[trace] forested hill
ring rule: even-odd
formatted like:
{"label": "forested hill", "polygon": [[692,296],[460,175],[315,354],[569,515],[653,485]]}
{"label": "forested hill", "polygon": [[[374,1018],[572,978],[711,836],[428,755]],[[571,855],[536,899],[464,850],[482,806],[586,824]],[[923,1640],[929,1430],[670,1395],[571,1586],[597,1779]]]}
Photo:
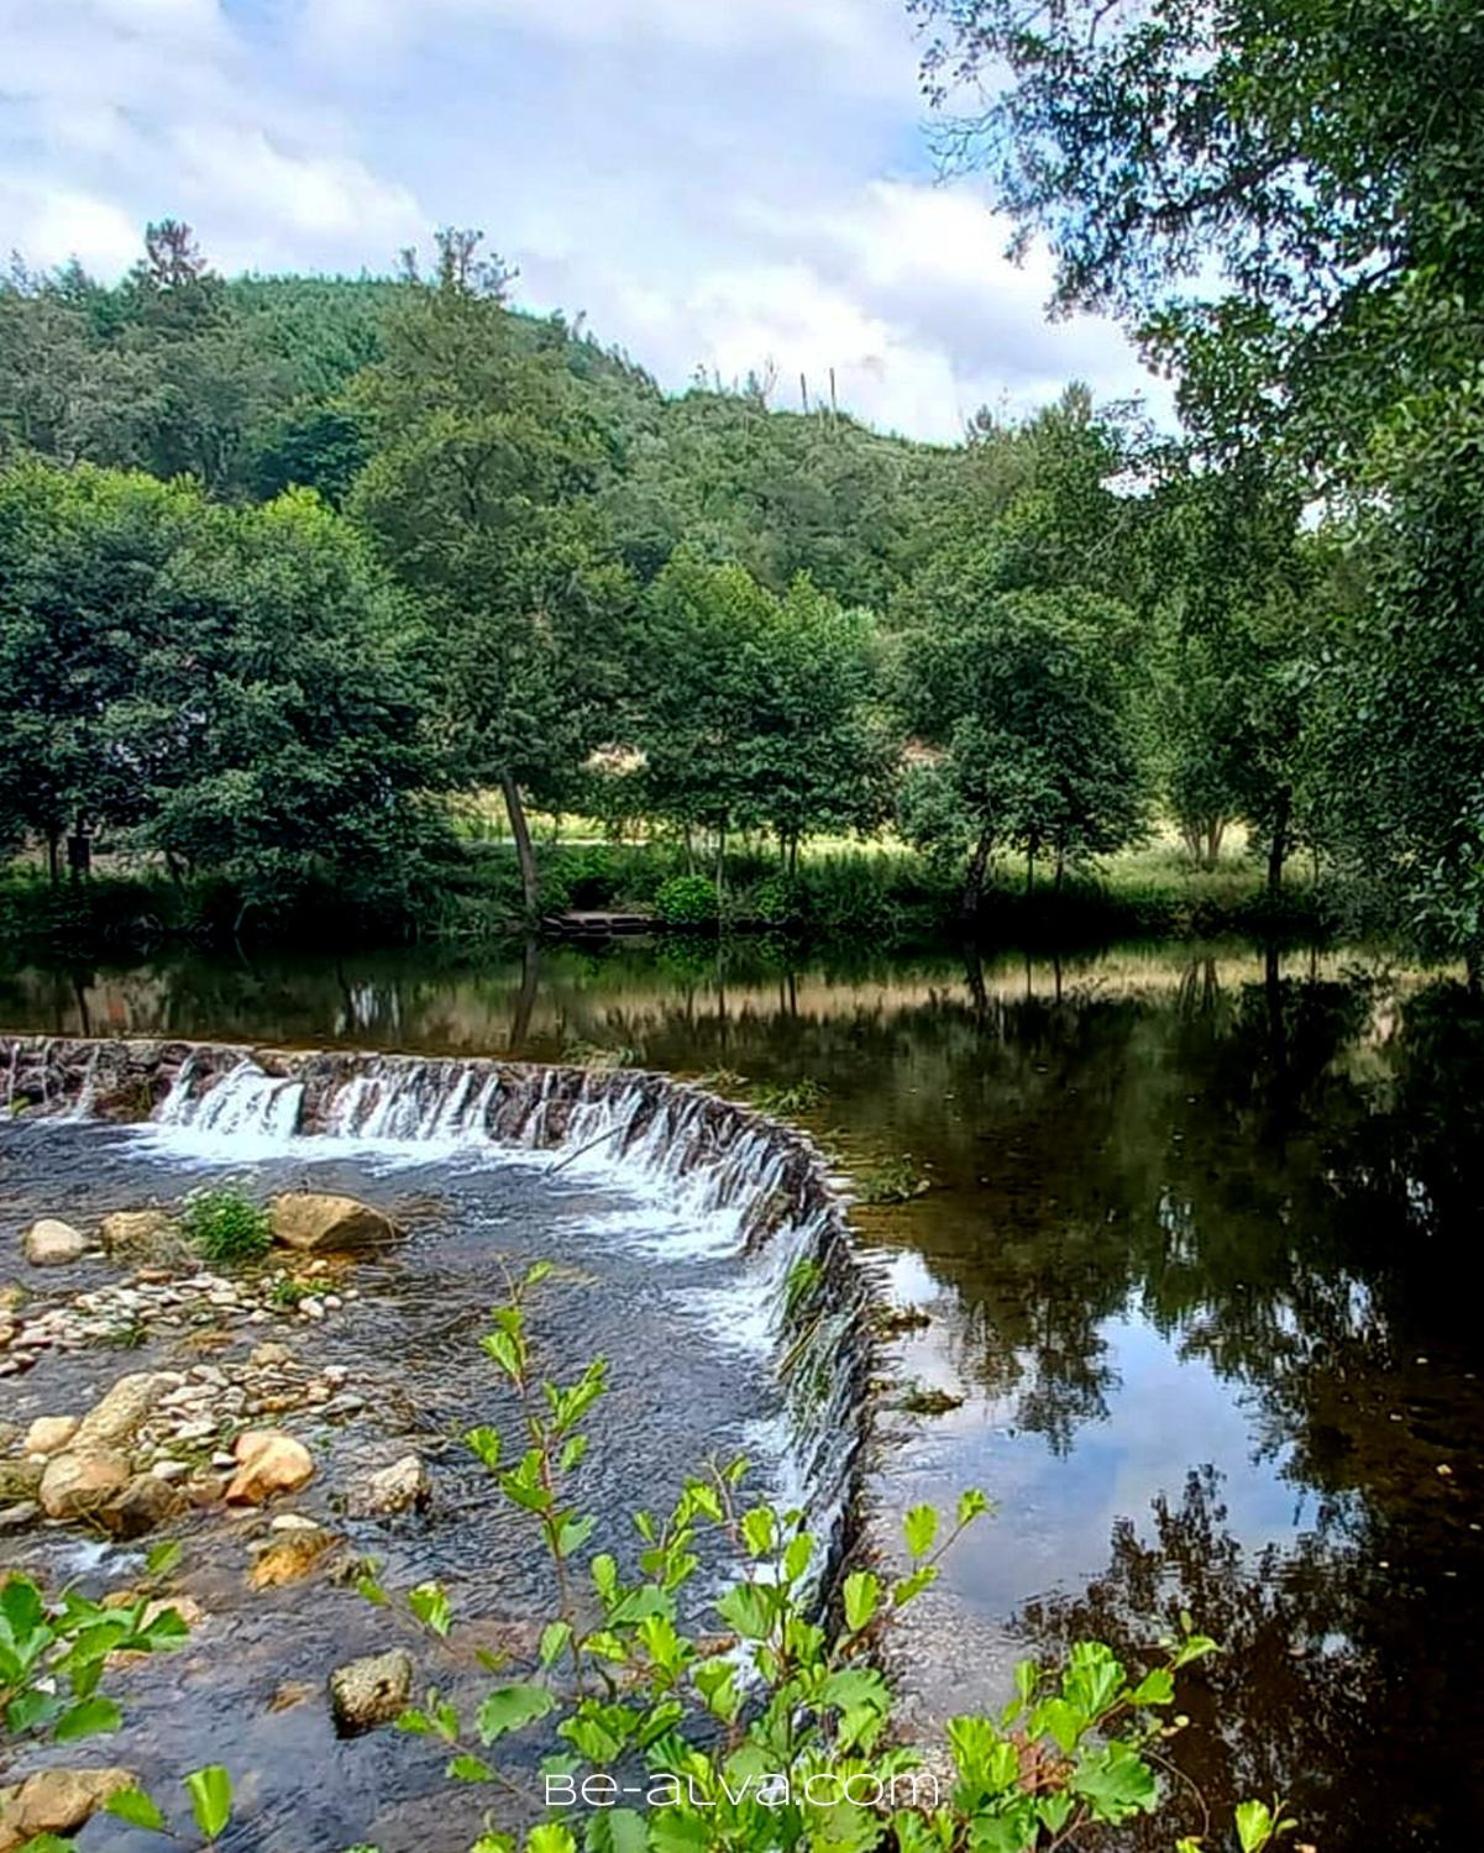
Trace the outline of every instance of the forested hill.
{"label": "forested hill", "polygon": [[[216,891],[229,919],[284,919],[329,894],[368,920],[415,928],[479,866],[510,885],[473,894],[480,920],[533,919],[577,888],[550,880],[527,826],[527,811],[578,813],[685,872],[677,909],[727,918],[744,878],[750,919],[818,920],[803,845],[849,835],[908,843],[955,924],[988,919],[1008,880],[1095,883],[1111,858],[1175,824],[1191,866],[1213,867],[1236,836],[1275,905],[1294,856],[1364,903],[1364,917],[1466,955],[1484,978],[1483,762],[1474,646],[1454,647],[1476,604],[1479,489],[1471,470],[1409,477],[1411,499],[1337,490],[1298,448],[1220,431],[1159,444],[1075,386],[1022,420],[978,414],[959,445],[933,447],[873,432],[826,404],[774,411],[765,382],[710,383],[676,396],[578,327],[520,314],[474,233],[441,233],[434,274],[354,281],[218,277],[180,224],[151,226],[143,259],[119,285],[16,268],[0,289],[0,713],[17,773],[0,784],[0,847],[57,884],[103,850],[179,894]],[[470,840],[498,792],[516,856]],[[1250,373],[1219,371],[1223,406]]]}
{"label": "forested hill", "polygon": [[[188,311],[178,299],[199,258],[162,247],[148,268],[109,288],[74,267],[42,276],[17,266],[0,290],[0,440],[67,464],[81,461],[198,478],[212,496],[235,502],[267,500],[290,486],[310,487],[339,507],[369,454],[370,441],[353,387],[359,373],[382,356],[387,312],[415,286],[395,279],[191,275]],[[772,409],[756,380],[699,382],[680,396],[666,396],[643,368],[561,316],[537,317],[505,304],[499,314],[513,345],[560,357],[608,454],[604,494],[624,557],[641,577],[653,576],[683,538],[738,561],[779,592],[802,570],[843,602],[883,607],[908,566],[930,482],[950,467],[954,452],[879,433],[822,405],[807,413]]]}

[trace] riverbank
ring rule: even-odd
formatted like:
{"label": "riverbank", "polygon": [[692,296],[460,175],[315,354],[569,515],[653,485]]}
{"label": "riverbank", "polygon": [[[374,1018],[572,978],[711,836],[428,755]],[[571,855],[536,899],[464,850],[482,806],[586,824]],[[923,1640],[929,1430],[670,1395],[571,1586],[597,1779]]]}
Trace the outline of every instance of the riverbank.
{"label": "riverbank", "polygon": [[810,948],[860,940],[902,950],[969,943],[989,948],[1022,942],[1076,947],[1124,938],[1187,939],[1239,934],[1322,940],[1332,936],[1345,912],[1339,893],[1296,867],[1279,895],[1268,894],[1261,869],[1243,854],[1230,854],[1213,870],[1198,869],[1167,843],[1129,852],[1059,881],[1004,861],[994,865],[981,907],[966,919],[956,877],[902,848],[828,846],[805,852],[789,875],[768,852],[733,854],[721,871],[698,872],[679,851],[665,845],[549,844],[541,848],[541,919],[524,920],[514,851],[502,843],[470,842],[428,869],[412,900],[404,892],[380,901],[305,877],[273,908],[244,906],[241,894],[219,882],[171,881],[162,874],[107,866],[86,879],[51,882],[36,868],[17,865],[0,878],[0,945],[92,955],[172,945],[324,947],[424,944],[485,947],[534,931],[549,939],[563,936],[563,915],[606,912],[648,921],[655,935],[778,939]]}

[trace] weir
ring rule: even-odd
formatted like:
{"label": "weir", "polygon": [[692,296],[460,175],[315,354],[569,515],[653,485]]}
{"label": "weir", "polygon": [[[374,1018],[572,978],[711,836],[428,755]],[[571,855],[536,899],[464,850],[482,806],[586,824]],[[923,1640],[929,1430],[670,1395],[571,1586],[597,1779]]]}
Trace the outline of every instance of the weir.
{"label": "weir", "polygon": [[804,1134],[741,1105],[656,1073],[348,1052],[295,1052],[179,1042],[2,1038],[0,1076],[8,1112],[143,1125],[206,1156],[245,1161],[293,1149],[416,1150],[422,1157],[526,1154],[559,1171],[618,1181],[686,1225],[676,1254],[737,1252],[747,1257],[753,1317],[766,1323],[782,1396],[789,1500],[805,1512],[807,1526],[826,1547],[822,1570],[831,1576],[848,1546],[870,1420],[871,1294],[848,1228],[844,1204],[819,1153]]}

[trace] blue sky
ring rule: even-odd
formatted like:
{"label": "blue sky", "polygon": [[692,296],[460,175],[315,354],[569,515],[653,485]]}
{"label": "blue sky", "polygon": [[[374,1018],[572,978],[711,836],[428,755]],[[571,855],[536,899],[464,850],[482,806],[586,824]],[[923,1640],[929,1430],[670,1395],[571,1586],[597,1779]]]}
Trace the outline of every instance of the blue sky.
{"label": "blue sky", "polygon": [[677,389],[701,366],[729,380],[773,366],[777,403],[797,403],[799,372],[820,390],[834,364],[843,402],[865,418],[919,436],[951,440],[979,404],[1032,407],[1076,376],[1105,396],[1161,396],[1115,328],[1088,317],[1050,326],[1042,313],[1050,275],[1042,259],[1016,269],[1001,256],[1007,232],[970,184],[937,185],[924,137],[914,41],[897,0],[0,0],[0,240],[39,265],[77,256],[100,274],[115,276],[134,258],[144,220],[169,214],[188,219],[222,269],[387,270],[399,249],[445,223],[477,225],[521,274],[515,294],[526,307],[578,314]]}

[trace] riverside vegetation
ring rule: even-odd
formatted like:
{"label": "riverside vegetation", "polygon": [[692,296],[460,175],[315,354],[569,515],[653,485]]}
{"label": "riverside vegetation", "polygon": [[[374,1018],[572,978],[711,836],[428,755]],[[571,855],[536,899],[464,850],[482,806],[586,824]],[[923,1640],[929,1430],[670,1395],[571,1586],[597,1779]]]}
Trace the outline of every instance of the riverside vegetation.
{"label": "riverside vegetation", "polygon": [[[950,152],[984,167],[1024,234],[1051,229],[1062,304],[1119,314],[1177,382],[1182,430],[1173,438],[1075,388],[1024,420],[979,412],[955,447],[876,434],[824,402],[774,410],[769,378],[701,381],[677,398],[577,326],[516,311],[510,272],[469,231],[440,233],[435,266],[385,279],[221,278],[180,223],[151,225],[143,259],[120,284],[17,266],[0,293],[0,706],[21,774],[0,788],[0,835],[41,877],[8,883],[0,923],[50,933],[486,933],[563,906],[649,902],[678,924],[767,923],[820,931],[994,929],[1008,888],[1046,889],[1053,919],[1096,907],[1137,928],[1342,916],[1477,964],[1484,937],[1484,735],[1475,698],[1484,423],[1476,361],[1484,256],[1469,210],[1483,159],[1470,101],[1481,55],[1472,8],[1442,6],[1401,22],[1388,0],[1362,0],[1355,36],[1301,6],[1161,0],[1158,30],[1136,8],[1078,3],[1030,34],[1002,0],[920,0],[935,83],[995,72],[987,117],[943,128]],[[643,845],[630,859],[541,854],[532,815],[585,817],[598,835]],[[1149,894],[1122,870],[1157,818],[1204,880],[1163,877]],[[819,857],[819,846],[891,829],[897,854]],[[1209,881],[1238,839],[1249,845],[1236,896]],[[507,813],[509,844],[487,841],[489,802]],[[88,884],[92,862],[138,880]]]}
{"label": "riverside vegetation", "polygon": [[[470,1853],[635,1853],[698,1853],[707,1848],[901,1848],[903,1853],[1015,1853],[1077,1845],[1093,1830],[1155,1813],[1162,1802],[1162,1742],[1187,1721],[1170,1717],[1177,1672],[1218,1650],[1188,1622],[1133,1675],[1099,1642],[1075,1644],[1062,1667],[1018,1666],[1014,1695],[997,1718],[961,1716],[947,1725],[947,1767],[899,1737],[882,1633],[936,1578],[941,1557],[988,1508],[982,1493],[964,1493],[946,1535],[932,1506],[915,1507],[903,1520],[909,1568],[897,1578],[852,1568],[836,1590],[822,1590],[816,1545],[795,1514],[743,1502],[746,1461],[718,1462],[687,1483],[669,1515],[635,1512],[640,1579],[630,1585],[607,1550],[582,1561],[597,1520],[582,1511],[576,1484],[606,1380],[603,1360],[590,1361],[565,1382],[542,1375],[528,1327],[527,1302],[549,1270],[539,1263],[511,1282],[482,1346],[519,1401],[520,1419],[508,1442],[495,1428],[473,1429],[465,1440],[513,1507],[530,1519],[550,1560],[557,1599],[528,1674],[494,1684],[468,1720],[433,1689],[394,1722],[447,1750],[450,1782],[495,1790],[501,1798]],[[99,1607],[68,1590],[50,1598],[29,1576],[11,1575],[0,1592],[0,1709],[7,1749],[30,1737],[65,1743],[117,1729],[123,1714],[100,1687],[110,1654],[165,1652],[188,1632],[179,1611],[143,1592],[131,1607]],[[745,1569],[713,1603],[726,1635],[686,1633],[681,1607],[701,1565],[697,1539],[710,1527],[723,1534]],[[180,1840],[160,1803],[122,1771],[98,1771],[90,1804],[132,1825]],[[232,1822],[232,1777],[214,1764],[184,1778],[199,1842],[213,1845]],[[1280,1806],[1250,1800],[1237,1809],[1233,1829],[1243,1853],[1259,1853],[1292,1829]],[[409,1616],[441,1640],[457,1626],[446,1592],[430,1581],[406,1594]],[[535,1783],[502,1761],[508,1740],[540,1724],[555,1741]],[[27,1840],[28,1853],[60,1853],[68,1842],[47,1831]],[[179,1547],[161,1546],[149,1559],[151,1576],[169,1574]],[[367,1600],[386,1605],[390,1596],[367,1570],[360,1583]],[[496,1823],[496,1815],[527,1819],[523,1834]],[[806,1301],[815,1284],[805,1278],[790,1295]],[[1183,1839],[1178,1853],[1196,1853],[1202,1841]]]}

